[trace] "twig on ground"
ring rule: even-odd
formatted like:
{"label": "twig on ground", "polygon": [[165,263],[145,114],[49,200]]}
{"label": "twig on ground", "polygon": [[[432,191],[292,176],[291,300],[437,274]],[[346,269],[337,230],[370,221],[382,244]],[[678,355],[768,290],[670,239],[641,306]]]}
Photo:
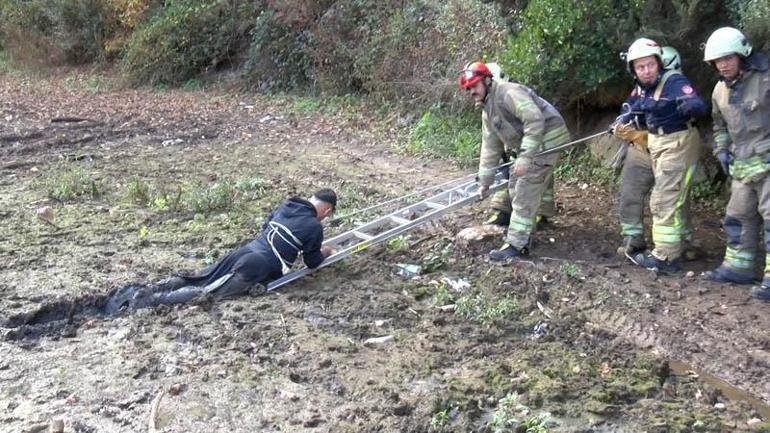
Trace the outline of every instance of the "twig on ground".
{"label": "twig on ground", "polygon": [[150,433],[154,433],[158,431],[157,422],[158,424],[158,415],[160,403],[165,393],[165,389],[161,389],[152,401],[148,424],[148,430]]}

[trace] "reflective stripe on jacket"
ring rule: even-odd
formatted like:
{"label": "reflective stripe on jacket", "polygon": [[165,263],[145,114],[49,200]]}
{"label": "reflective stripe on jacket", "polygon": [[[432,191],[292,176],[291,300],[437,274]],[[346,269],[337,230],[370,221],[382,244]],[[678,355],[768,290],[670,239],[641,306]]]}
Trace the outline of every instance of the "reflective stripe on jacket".
{"label": "reflective stripe on jacket", "polygon": [[484,185],[492,185],[494,176],[493,167],[498,165],[503,152],[516,152],[519,158],[530,158],[535,154],[543,150],[549,149],[569,141],[569,133],[559,112],[550,104],[529,88],[519,83],[511,82],[494,82],[488,87],[482,117],[482,140],[479,170],[479,184]]}
{"label": "reflective stripe on jacket", "polygon": [[768,58],[764,53],[758,52],[744,60],[744,72],[738,79],[729,84],[723,79],[715,85],[712,96],[713,107],[712,112],[715,147],[714,154],[723,149],[729,149],[735,157],[730,174],[737,179],[750,179],[770,171],[768,160],[770,156],[770,74]]}

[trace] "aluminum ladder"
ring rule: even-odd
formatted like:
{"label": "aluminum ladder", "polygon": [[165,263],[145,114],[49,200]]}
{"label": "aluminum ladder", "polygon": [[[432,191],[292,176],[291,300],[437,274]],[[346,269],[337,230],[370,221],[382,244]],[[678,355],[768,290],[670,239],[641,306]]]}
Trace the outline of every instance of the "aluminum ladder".
{"label": "aluminum ladder", "polygon": [[[447,186],[444,190],[428,198],[363,224],[353,229],[330,238],[324,241],[322,245],[331,247],[337,252],[326,258],[321,265],[314,269],[304,268],[295,270],[267,284],[267,292],[271,291],[305,276],[317,269],[325,267],[347,258],[372,246],[377,245],[464,206],[477,201],[479,185],[475,180],[466,181],[458,184]],[[491,193],[508,186],[508,180],[498,173],[489,189]]]}

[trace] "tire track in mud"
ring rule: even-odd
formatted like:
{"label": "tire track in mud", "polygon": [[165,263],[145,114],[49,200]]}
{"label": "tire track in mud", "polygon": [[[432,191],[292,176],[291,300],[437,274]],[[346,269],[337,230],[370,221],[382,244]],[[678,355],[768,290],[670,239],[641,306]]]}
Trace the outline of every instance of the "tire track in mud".
{"label": "tire track in mud", "polygon": [[613,334],[628,341],[635,346],[641,349],[648,350],[657,355],[664,355],[666,352],[661,339],[654,330],[648,328],[640,323],[629,318],[629,316],[618,311],[590,310],[586,312],[587,321],[583,325],[590,330],[603,332]]}
{"label": "tire track in mud", "polygon": [[[666,325],[657,323],[645,323],[622,309],[608,310],[608,306],[601,307],[593,306],[582,311],[586,319],[583,325],[589,332],[623,340],[642,350],[650,352],[667,360],[670,375],[694,374],[700,381],[717,389],[730,400],[740,401],[748,404],[764,417],[770,417],[770,406],[755,394],[756,389],[746,389],[732,384],[718,375],[708,371],[697,355],[701,350],[700,345],[688,341],[686,336],[668,332],[660,332],[666,330]],[[712,340],[719,337],[706,328],[702,328],[701,338]],[[682,350],[689,343],[698,346],[696,350]],[[726,354],[730,358],[742,356],[736,351],[736,353]]]}

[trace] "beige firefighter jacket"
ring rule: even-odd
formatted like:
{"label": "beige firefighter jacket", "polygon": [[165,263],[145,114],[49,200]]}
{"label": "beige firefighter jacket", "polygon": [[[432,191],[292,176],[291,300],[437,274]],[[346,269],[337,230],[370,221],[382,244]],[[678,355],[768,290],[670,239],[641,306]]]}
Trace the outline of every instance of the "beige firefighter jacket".
{"label": "beige firefighter jacket", "polygon": [[512,82],[493,82],[488,88],[482,115],[482,142],[478,177],[480,185],[492,185],[494,177],[494,168],[499,164],[503,152],[516,152],[518,156],[517,163],[528,163],[535,154],[567,142],[569,138],[569,133],[559,112],[549,103],[540,97],[531,89],[521,84]]}
{"label": "beige firefighter jacket", "polygon": [[714,154],[724,149],[730,150],[735,158],[731,168],[731,173],[736,180],[751,180],[761,176],[770,170],[770,97],[770,71],[768,67],[768,57],[762,53],[756,53],[745,60],[743,75],[730,84],[723,80],[716,84],[712,96],[712,112],[715,147]]}

